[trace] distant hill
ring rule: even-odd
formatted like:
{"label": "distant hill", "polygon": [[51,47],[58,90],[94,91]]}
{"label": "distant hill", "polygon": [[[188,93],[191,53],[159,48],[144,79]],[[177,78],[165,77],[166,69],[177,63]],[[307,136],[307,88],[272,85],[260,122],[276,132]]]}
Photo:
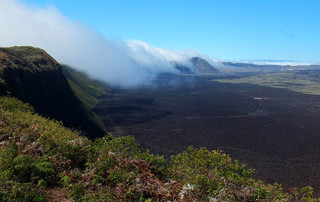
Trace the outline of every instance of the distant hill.
{"label": "distant hill", "polygon": [[195,67],[195,72],[198,73],[214,73],[218,72],[218,70],[207,62],[207,61],[201,58],[197,57],[193,57],[192,59],[191,57],[191,61]]}
{"label": "distant hill", "polygon": [[176,62],[175,67],[175,68],[179,70],[181,73],[186,74],[209,74],[219,72],[218,69],[217,69],[211,65],[205,60],[202,58],[198,57],[194,57],[190,59],[191,65],[192,66],[188,66],[177,64]]}
{"label": "distant hill", "polygon": [[30,103],[35,109],[39,113],[46,117],[50,117],[63,122],[65,126],[73,128],[79,128],[90,137],[104,136],[104,131],[98,122],[94,114],[87,109],[75,95],[63,74],[60,64],[57,61],[44,51],[38,48],[28,47],[12,47],[10,48],[0,48],[0,95],[16,97],[24,102]]}

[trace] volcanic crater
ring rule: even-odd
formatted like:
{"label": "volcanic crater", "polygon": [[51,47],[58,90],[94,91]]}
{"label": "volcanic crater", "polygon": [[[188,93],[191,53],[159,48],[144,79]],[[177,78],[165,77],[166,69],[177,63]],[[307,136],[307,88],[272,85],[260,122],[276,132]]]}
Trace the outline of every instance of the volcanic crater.
{"label": "volcanic crater", "polygon": [[283,184],[286,188],[291,187],[313,186],[315,193],[320,194],[320,173],[318,169],[320,165],[320,123],[320,96],[303,94],[284,89],[274,88],[248,84],[236,84],[216,82],[212,80],[226,76],[160,75],[154,87],[150,87],[135,89],[113,89],[113,93],[99,97],[100,101],[93,110],[103,119],[104,123],[116,136],[127,135],[133,135],[141,146],[154,153],[161,154],[167,157],[182,151],[189,145],[211,149],[220,149],[249,167],[255,169],[255,177],[267,183],[277,182]]}

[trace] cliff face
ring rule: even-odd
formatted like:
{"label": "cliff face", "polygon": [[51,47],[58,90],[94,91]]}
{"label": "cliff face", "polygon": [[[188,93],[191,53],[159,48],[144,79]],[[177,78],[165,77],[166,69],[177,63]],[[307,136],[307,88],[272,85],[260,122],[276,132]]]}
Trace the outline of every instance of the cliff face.
{"label": "cliff face", "polygon": [[65,126],[73,128],[80,129],[90,137],[95,137],[102,136],[104,133],[103,129],[95,122],[93,114],[88,110],[84,108],[80,100],[75,96],[62,72],[60,64],[58,63],[49,55],[43,50],[31,47],[14,47],[10,48],[0,48],[0,95],[5,95],[15,97],[32,105],[38,113],[63,122]]}

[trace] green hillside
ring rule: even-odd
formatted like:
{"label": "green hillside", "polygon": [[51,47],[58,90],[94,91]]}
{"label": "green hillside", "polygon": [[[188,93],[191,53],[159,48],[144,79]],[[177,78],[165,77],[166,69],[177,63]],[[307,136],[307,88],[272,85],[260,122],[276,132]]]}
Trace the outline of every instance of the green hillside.
{"label": "green hillside", "polygon": [[132,137],[111,138],[107,137],[99,138],[94,141],[90,141],[85,137],[79,136],[77,131],[73,131],[62,126],[62,123],[39,116],[31,106],[14,98],[0,97],[0,201],[64,201],[68,200],[85,201],[219,201],[316,201],[312,196],[312,188],[292,189],[291,193],[285,193],[279,184],[267,185],[252,178],[253,170],[246,169],[244,165],[232,160],[229,156],[220,151],[209,151],[205,148],[197,149],[190,147],[184,152],[173,157],[168,161],[162,156],[156,156],[140,149]]}
{"label": "green hillside", "polygon": [[66,65],[62,65],[62,70],[65,77],[67,78],[68,82],[76,96],[87,106],[90,108],[94,107],[98,102],[98,97],[102,95],[106,94],[111,91],[104,83],[91,79],[85,74],[82,72],[76,70]]}
{"label": "green hillside", "polygon": [[0,96],[9,96],[18,98],[24,102],[29,103],[35,108],[36,112],[63,122],[64,125],[68,127],[80,129],[90,137],[100,137],[104,135],[104,130],[96,116],[76,97],[62,71],[60,64],[44,51],[38,48],[28,47],[13,47],[9,48],[0,48]]}

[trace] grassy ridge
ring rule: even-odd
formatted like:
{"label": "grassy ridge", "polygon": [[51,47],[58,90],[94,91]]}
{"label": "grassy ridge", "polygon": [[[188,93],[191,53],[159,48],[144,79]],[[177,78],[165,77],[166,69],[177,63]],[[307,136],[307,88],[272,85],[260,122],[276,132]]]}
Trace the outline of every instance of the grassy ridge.
{"label": "grassy ridge", "polygon": [[96,124],[98,124],[100,128],[105,128],[103,124],[103,123],[98,116],[91,111],[91,107],[92,109],[98,102],[98,97],[102,95],[106,94],[110,92],[110,89],[103,83],[99,81],[94,80],[90,78],[84,73],[76,70],[66,65],[62,65],[61,67],[62,71],[68,82],[72,90],[75,95],[82,103],[84,107],[88,112],[89,117],[93,120],[94,120]]}
{"label": "grassy ridge", "polygon": [[85,137],[79,136],[77,131],[73,131],[62,126],[61,122],[50,120],[37,115],[32,107],[14,98],[0,97],[0,201],[43,201],[72,199],[78,201],[113,201],[117,200],[130,201],[165,201],[169,200],[196,201],[202,200],[207,201],[257,201],[261,200],[284,201],[315,201],[312,195],[312,187],[307,187],[300,190],[294,189],[289,193],[284,192],[279,184],[267,185],[252,178],[253,170],[246,169],[244,165],[232,160],[229,156],[220,151],[209,151],[204,148],[197,149],[190,147],[183,153],[171,157],[171,161],[166,161],[163,156],[156,156],[139,148],[137,144],[132,137],[125,137],[117,138],[105,137],[90,141]]}
{"label": "grassy ridge", "polygon": [[72,68],[66,65],[62,65],[62,70],[65,77],[67,78],[68,82],[76,96],[87,106],[90,108],[94,107],[98,102],[97,96],[98,97],[107,93],[110,91],[107,86],[100,82],[89,78],[87,75]]}
{"label": "grassy ridge", "polygon": [[80,129],[92,138],[104,136],[105,132],[104,129],[96,116],[90,111],[88,107],[79,100],[71,88],[67,80],[63,74],[61,65],[42,49],[30,47],[12,47],[10,48],[0,48],[0,96],[8,96],[15,97],[23,101],[32,105],[38,113],[61,121],[68,127]]}

